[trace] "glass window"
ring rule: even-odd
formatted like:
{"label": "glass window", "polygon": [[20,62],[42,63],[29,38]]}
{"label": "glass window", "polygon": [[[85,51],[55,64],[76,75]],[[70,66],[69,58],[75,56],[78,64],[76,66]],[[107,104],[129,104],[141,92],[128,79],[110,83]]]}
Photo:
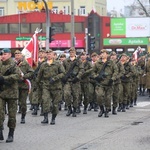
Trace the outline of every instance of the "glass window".
{"label": "glass window", "polygon": [[[84,27],[83,23],[77,23],[73,24],[75,25],[75,32],[84,32]],[[71,32],[71,23],[64,23],[64,32]]]}
{"label": "glass window", "polygon": [[52,12],[58,14],[58,8],[59,7],[55,6],[52,8]]}
{"label": "glass window", "polygon": [[41,29],[41,24],[39,23],[34,23],[32,24],[31,25],[31,33],[34,33],[36,29],[37,28]]}
{"label": "glass window", "polygon": [[21,24],[21,33],[30,33],[30,31],[29,24]]}
{"label": "glass window", "polygon": [[85,6],[80,6],[80,15],[86,15],[86,13]]}
{"label": "glass window", "polygon": [[0,33],[8,33],[8,24],[0,24]]}
{"label": "glass window", "polygon": [[0,16],[4,16],[4,7],[0,7]]}
{"label": "glass window", "polygon": [[9,24],[9,33],[19,33],[19,24]]}

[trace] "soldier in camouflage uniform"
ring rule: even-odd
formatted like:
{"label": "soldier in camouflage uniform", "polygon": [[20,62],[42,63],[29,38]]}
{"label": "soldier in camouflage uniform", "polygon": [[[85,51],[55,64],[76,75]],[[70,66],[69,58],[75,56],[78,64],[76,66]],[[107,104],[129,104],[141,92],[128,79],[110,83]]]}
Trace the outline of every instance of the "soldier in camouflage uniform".
{"label": "soldier in camouflage uniform", "polygon": [[[76,51],[75,48],[71,47],[69,51],[70,53],[70,57],[66,59],[63,63],[64,69],[65,67],[66,74],[69,74],[67,79],[65,79],[66,75],[65,76],[62,81],[63,81],[64,85],[64,97],[66,102],[67,108],[68,106],[68,111],[66,115],[66,116],[70,116],[72,113],[72,117],[76,117],[76,110],[78,105],[80,92],[80,84],[79,80],[80,80],[83,73],[83,65],[80,59],[77,59],[76,55]],[[72,70],[70,70],[70,69],[74,63],[75,64]],[[72,109],[72,105],[73,107],[73,112]],[[69,72],[71,73],[68,73]]]}
{"label": "soldier in camouflage uniform", "polygon": [[30,79],[31,78],[33,74],[33,70],[26,60],[23,57],[22,53],[18,50],[16,50],[15,53],[15,59],[16,63],[20,70],[20,74],[21,78],[18,83],[19,87],[19,99],[18,99],[21,110],[21,121],[20,123],[24,124],[25,122],[25,118],[27,109],[27,105],[26,102],[29,91],[30,90],[28,84],[27,79]]}
{"label": "soldier in camouflage uniform", "polygon": [[[121,78],[120,80],[121,76],[123,76],[125,72],[123,65],[119,62],[120,58],[120,56],[117,61],[117,56],[115,52],[112,52],[111,55],[111,60],[113,60],[116,65],[117,63],[118,70],[118,74],[116,80],[114,82],[113,86],[113,90],[112,99],[113,103],[112,106],[113,104],[112,114],[116,115],[117,114],[116,109],[118,107],[118,110],[122,108],[121,103],[122,102],[119,102],[120,97],[123,87],[122,89]],[[119,104],[119,108],[118,105],[118,103]]]}
{"label": "soldier in camouflage uniform", "polygon": [[35,80],[36,80],[37,75],[40,68],[43,63],[46,62],[46,55],[47,55],[45,50],[41,49],[40,48],[39,54],[38,65],[36,69],[35,68],[32,80],[32,86],[33,84],[32,89],[32,102],[33,110],[32,115],[37,115],[37,110],[38,112],[39,105],[41,105],[41,114],[39,115],[43,116],[42,97],[42,89],[43,91],[42,87],[42,83],[41,81],[38,85]]}
{"label": "soldier in camouflage uniform", "polygon": [[65,71],[63,67],[59,62],[54,60],[54,54],[52,50],[48,50],[47,53],[47,61],[42,64],[38,73],[37,80],[37,82],[39,85],[41,81],[42,83],[42,89],[43,87],[42,96],[43,110],[44,116],[44,120],[40,123],[45,124],[49,123],[48,122],[48,112],[51,111],[52,115],[51,121],[50,124],[53,125],[55,124],[55,119],[58,113],[58,103],[61,98],[62,91],[61,93],[62,88],[61,79],[64,75]]}
{"label": "soldier in camouflage uniform", "polygon": [[123,98],[123,102],[122,106],[123,104],[122,112],[125,112],[127,107],[128,110],[128,106],[130,102],[130,88],[131,84],[130,84],[132,77],[134,73],[132,67],[128,56],[124,53],[123,52],[121,59],[121,63],[123,64],[125,71],[125,73],[121,78],[122,83],[123,87],[123,95],[122,100]]}
{"label": "soldier in camouflage uniform", "polygon": [[0,116],[0,140],[4,140],[3,133],[2,134],[3,118],[4,118],[2,110],[4,106],[2,105],[5,104],[7,101],[8,111],[8,124],[7,124],[9,128],[8,138],[7,138],[6,142],[13,142],[14,132],[16,125],[16,114],[17,108],[18,90],[18,81],[20,78],[20,72],[18,67],[16,67],[16,63],[14,61],[11,57],[11,53],[10,49],[3,49],[2,61],[2,65],[0,69],[0,84],[1,88],[0,95]]}
{"label": "soldier in camouflage uniform", "polygon": [[105,114],[105,117],[109,117],[109,115],[108,114],[111,107],[111,100],[112,94],[113,88],[112,90],[113,82],[117,79],[118,69],[116,65],[113,61],[109,59],[107,50],[103,49],[101,51],[101,60],[100,58],[91,70],[87,70],[86,73],[93,71],[93,78],[97,81],[96,85],[96,89],[95,90],[98,103],[100,107],[100,111],[98,115],[98,117],[102,117],[103,114]]}
{"label": "soldier in camouflage uniform", "polygon": [[[83,102],[84,106],[83,114],[87,114],[87,107],[89,103],[89,98],[90,94],[89,96],[90,92],[90,81],[89,83],[90,79],[89,81],[89,76],[82,76],[81,79],[81,101],[83,96],[84,98]],[[81,56],[81,60],[83,64],[84,71],[85,71],[92,68],[91,62],[88,60],[87,59],[86,53],[84,51]]]}

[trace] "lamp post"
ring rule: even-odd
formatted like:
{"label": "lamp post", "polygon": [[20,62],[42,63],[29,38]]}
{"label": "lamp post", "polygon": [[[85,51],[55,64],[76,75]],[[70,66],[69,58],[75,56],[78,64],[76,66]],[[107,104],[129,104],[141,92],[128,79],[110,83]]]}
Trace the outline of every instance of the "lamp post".
{"label": "lamp post", "polygon": [[71,46],[74,47],[75,47],[75,40],[74,27],[74,0],[71,0]]}
{"label": "lamp post", "polygon": [[46,14],[46,50],[50,49],[49,48],[49,31],[50,33],[49,28],[51,26],[50,21],[50,17],[48,8],[47,4],[45,0],[41,0],[44,2]]}
{"label": "lamp post", "polygon": [[[46,16],[46,50],[50,49],[49,48],[49,34],[50,32],[49,27],[51,26],[50,22],[50,18],[49,13],[48,6],[45,0],[42,0],[45,6]],[[38,0],[31,0],[34,1],[37,5],[38,1]]]}

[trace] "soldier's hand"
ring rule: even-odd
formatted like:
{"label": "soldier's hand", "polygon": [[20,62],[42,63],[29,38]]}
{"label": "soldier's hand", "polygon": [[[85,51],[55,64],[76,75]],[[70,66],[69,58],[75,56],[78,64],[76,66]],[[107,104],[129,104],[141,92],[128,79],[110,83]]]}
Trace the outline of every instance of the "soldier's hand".
{"label": "soldier's hand", "polygon": [[108,83],[108,85],[112,86],[111,85],[113,84],[113,80],[111,78]]}
{"label": "soldier's hand", "polygon": [[0,76],[0,85],[3,85],[4,83],[4,77],[2,76]]}

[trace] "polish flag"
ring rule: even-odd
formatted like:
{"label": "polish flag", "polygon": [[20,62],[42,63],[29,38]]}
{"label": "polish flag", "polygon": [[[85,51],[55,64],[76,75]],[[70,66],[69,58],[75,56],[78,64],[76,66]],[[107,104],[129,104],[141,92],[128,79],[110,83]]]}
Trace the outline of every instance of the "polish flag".
{"label": "polish flag", "polygon": [[138,47],[134,52],[132,56],[132,58],[136,60],[137,63],[139,56],[140,53],[142,53],[142,50],[140,46],[138,46]]}
{"label": "polish flag", "polygon": [[37,34],[35,31],[35,33],[32,37],[28,43],[24,48],[22,51],[22,53],[25,57],[25,58],[31,67],[33,67],[38,61],[38,53],[39,47]]}

